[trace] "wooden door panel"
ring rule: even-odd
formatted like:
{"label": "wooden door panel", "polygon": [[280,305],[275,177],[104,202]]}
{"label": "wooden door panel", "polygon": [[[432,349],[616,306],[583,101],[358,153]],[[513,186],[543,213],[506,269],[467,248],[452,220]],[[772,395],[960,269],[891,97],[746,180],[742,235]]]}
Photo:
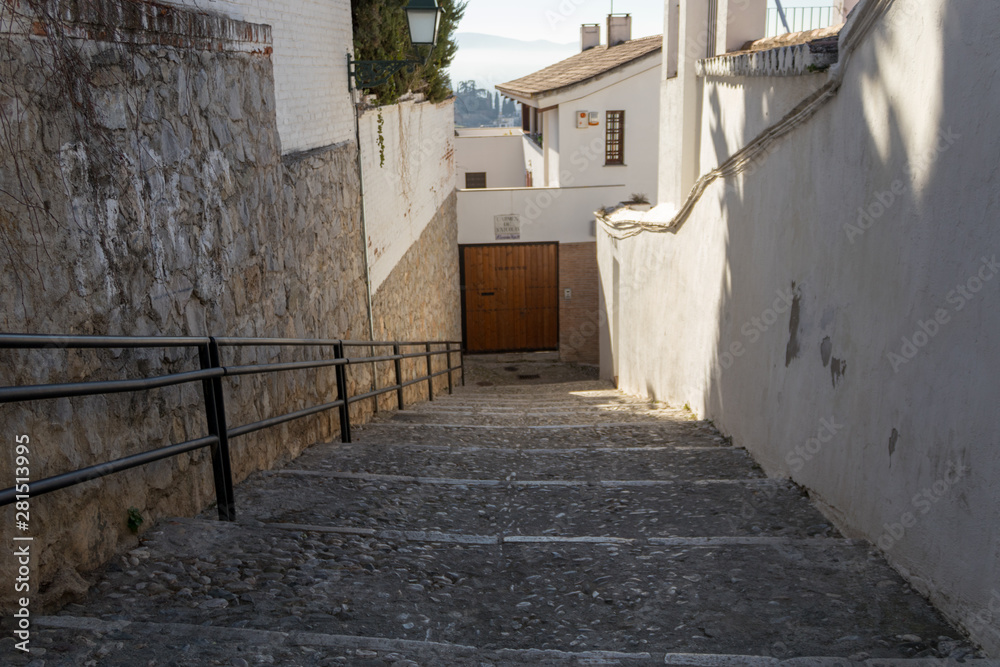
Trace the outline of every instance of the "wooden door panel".
{"label": "wooden door panel", "polygon": [[467,351],[473,352],[558,349],[558,279],[557,268],[558,246],[553,244],[520,244],[465,246],[461,248],[463,283],[463,308]]}

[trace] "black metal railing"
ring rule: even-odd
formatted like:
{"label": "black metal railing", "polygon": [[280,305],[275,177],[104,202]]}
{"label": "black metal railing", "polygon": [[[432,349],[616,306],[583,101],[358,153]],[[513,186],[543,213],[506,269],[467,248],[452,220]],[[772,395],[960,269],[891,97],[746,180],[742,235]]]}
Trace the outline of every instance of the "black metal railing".
{"label": "black metal railing", "polygon": [[[229,443],[230,439],[335,408],[339,411],[341,440],[351,443],[350,404],[396,391],[398,408],[404,408],[404,387],[426,381],[429,401],[434,399],[433,378],[447,374],[449,394],[453,391],[453,372],[459,371],[464,385],[464,361],[459,341],[356,341],[333,339],[202,337],[51,336],[45,335],[0,334],[0,349],[97,349],[196,348],[201,369],[136,379],[0,387],[0,404],[141,391],[201,382],[208,435],[108,461],[31,482],[27,494],[15,493],[15,487],[0,490],[0,507],[13,503],[18,495],[38,496],[122,471],[204,448],[210,448],[219,517],[223,520],[235,520],[235,512]],[[223,378],[266,374],[333,366],[336,374],[337,399],[239,426],[229,426],[226,416]],[[260,346],[309,348],[332,351],[332,355],[313,360],[225,366],[222,359],[222,349]],[[348,394],[347,367],[372,363],[373,390],[352,396]],[[403,380],[402,360],[426,357],[426,374],[409,380]],[[393,361],[394,383],[380,388],[378,384],[378,363]],[[392,354],[351,357],[346,353],[349,348],[392,348]],[[433,371],[432,358],[445,355],[446,369]],[[422,347],[420,352],[403,352],[404,348]],[[455,353],[459,364],[451,365]]]}

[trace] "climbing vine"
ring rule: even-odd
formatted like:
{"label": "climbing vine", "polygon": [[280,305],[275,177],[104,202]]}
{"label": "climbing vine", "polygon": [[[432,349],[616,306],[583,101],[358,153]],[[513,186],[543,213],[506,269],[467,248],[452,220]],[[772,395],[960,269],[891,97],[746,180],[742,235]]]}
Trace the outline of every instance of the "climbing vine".
{"label": "climbing vine", "polygon": [[379,147],[380,167],[384,167],[385,159],[385,142],[383,130],[384,120],[381,107],[379,108],[377,118],[377,143]]}

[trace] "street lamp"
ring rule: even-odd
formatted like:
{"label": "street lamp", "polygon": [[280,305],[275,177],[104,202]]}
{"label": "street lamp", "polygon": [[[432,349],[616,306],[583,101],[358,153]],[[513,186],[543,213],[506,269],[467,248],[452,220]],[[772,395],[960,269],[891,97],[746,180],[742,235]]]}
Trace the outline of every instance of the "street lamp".
{"label": "street lamp", "polygon": [[[443,8],[438,6],[436,0],[410,0],[405,8],[407,19],[410,39],[412,47],[427,46],[433,48],[437,40]],[[360,89],[377,87],[387,82],[391,76],[405,67],[413,67],[419,64],[425,64],[430,55],[430,50],[424,61],[415,59],[392,61],[383,60],[367,61],[354,61],[348,53],[349,85]]]}

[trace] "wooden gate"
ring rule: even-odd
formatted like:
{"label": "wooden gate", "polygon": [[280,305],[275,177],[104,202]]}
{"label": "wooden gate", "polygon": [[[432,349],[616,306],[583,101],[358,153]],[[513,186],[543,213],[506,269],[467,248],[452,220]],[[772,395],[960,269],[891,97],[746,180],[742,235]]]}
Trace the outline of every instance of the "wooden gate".
{"label": "wooden gate", "polygon": [[490,352],[558,349],[558,243],[460,246],[461,260],[463,307],[463,333],[466,350],[470,352]]}

